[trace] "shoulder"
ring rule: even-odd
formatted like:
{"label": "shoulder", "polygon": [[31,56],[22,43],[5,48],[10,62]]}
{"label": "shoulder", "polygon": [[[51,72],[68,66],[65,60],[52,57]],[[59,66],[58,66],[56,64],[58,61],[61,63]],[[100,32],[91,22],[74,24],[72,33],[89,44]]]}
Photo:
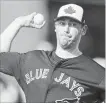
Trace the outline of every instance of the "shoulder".
{"label": "shoulder", "polygon": [[48,55],[53,51],[49,51],[39,50],[31,50],[33,51],[24,52],[26,53],[13,52],[4,52],[0,53],[0,57],[3,56],[4,57],[8,56],[9,57],[16,57],[29,56],[42,55]]}
{"label": "shoulder", "polygon": [[52,52],[50,51],[38,50],[32,50],[34,51],[29,51],[25,53],[24,54],[24,55],[29,56],[47,56]]}
{"label": "shoulder", "polygon": [[51,51],[37,50],[32,50],[34,51],[29,51],[25,53],[22,53],[21,55],[21,59],[24,60],[36,60],[36,61],[40,59],[45,59],[43,58],[48,59],[48,57],[51,52]]}
{"label": "shoulder", "polygon": [[84,56],[84,60],[87,65],[89,65],[89,69],[90,67],[97,70],[102,70],[100,71],[104,70],[105,72],[105,68],[99,64],[90,57],[88,56]]}
{"label": "shoulder", "polygon": [[83,64],[86,69],[86,71],[90,74],[88,75],[96,80],[96,81],[93,82],[98,82],[98,84],[101,83],[102,79],[103,80],[105,76],[105,68],[101,66],[101,65],[96,62],[91,58],[87,56],[85,56],[84,59],[83,63],[84,62]]}

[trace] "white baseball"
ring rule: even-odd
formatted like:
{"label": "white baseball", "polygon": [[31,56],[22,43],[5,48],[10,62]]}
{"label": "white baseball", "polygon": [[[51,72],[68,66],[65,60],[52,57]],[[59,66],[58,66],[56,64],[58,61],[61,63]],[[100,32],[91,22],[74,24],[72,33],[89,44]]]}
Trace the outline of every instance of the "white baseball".
{"label": "white baseball", "polygon": [[34,23],[37,25],[42,25],[44,21],[44,16],[43,15],[38,13],[38,14],[34,16]]}

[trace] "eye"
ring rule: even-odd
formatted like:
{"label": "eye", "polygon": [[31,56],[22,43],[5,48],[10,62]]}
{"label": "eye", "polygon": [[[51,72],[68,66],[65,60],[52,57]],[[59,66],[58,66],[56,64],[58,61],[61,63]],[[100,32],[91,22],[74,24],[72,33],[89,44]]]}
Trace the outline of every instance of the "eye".
{"label": "eye", "polygon": [[77,25],[77,23],[72,23],[72,24],[75,28]]}
{"label": "eye", "polygon": [[69,22],[69,26],[72,27],[70,26],[77,28],[81,26],[79,23],[75,22]]}
{"label": "eye", "polygon": [[69,26],[77,27],[77,23],[71,22],[70,21]]}
{"label": "eye", "polygon": [[65,26],[67,24],[63,21],[61,21],[58,23],[62,26]]}

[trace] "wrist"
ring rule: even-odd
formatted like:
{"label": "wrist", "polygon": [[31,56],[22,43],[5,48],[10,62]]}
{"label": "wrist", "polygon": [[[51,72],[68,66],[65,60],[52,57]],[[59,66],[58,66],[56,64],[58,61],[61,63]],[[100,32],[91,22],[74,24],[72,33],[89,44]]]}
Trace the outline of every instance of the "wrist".
{"label": "wrist", "polygon": [[23,17],[19,17],[15,19],[15,22],[19,28],[23,27],[24,26],[24,22],[22,18]]}

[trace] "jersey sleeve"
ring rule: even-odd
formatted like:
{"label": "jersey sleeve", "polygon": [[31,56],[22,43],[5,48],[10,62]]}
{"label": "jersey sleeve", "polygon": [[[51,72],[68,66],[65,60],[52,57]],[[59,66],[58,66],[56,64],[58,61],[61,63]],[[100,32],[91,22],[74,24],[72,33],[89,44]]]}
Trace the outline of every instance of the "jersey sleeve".
{"label": "jersey sleeve", "polygon": [[14,52],[2,52],[4,53],[0,53],[0,72],[4,72],[2,73],[7,74],[13,76],[18,80],[20,77],[20,72],[21,74],[20,70],[21,72],[20,65],[21,54]]}

